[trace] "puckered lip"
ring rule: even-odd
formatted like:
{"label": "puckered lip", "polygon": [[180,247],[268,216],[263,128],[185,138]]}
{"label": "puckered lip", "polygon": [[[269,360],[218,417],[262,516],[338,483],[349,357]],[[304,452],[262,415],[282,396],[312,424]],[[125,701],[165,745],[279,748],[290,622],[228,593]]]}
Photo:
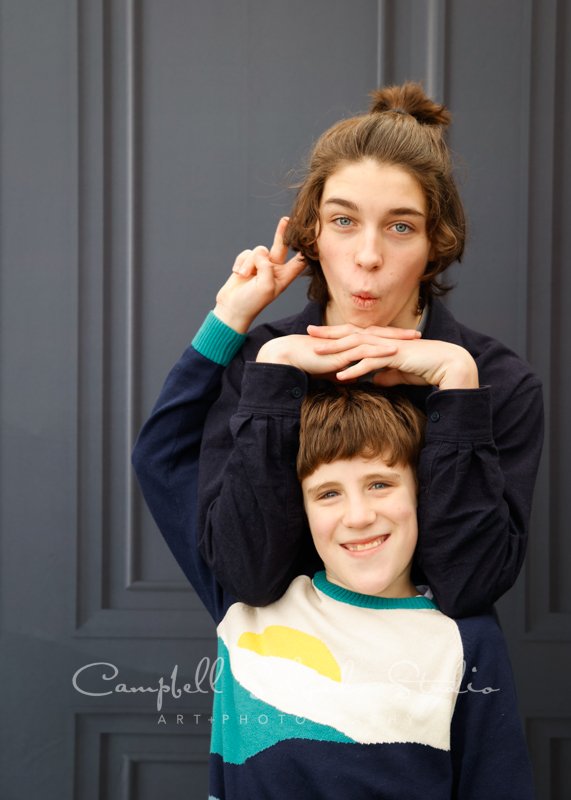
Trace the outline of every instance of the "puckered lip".
{"label": "puckered lip", "polygon": [[353,307],[359,310],[366,311],[376,308],[379,302],[379,298],[377,296],[367,292],[355,292],[351,294],[351,300]]}
{"label": "puckered lip", "polygon": [[374,551],[386,543],[391,534],[389,533],[384,533],[362,539],[349,541],[340,543],[344,549],[352,554],[365,554]]}

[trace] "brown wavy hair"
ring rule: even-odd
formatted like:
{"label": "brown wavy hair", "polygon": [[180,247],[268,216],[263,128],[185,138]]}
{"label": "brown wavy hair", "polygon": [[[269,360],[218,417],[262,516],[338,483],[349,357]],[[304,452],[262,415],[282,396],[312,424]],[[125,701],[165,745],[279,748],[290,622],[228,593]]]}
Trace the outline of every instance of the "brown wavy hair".
{"label": "brown wavy hair", "polygon": [[406,398],[395,390],[367,385],[367,388],[354,385],[350,387],[332,383],[324,385],[304,398],[301,408],[300,437],[297,461],[297,473],[300,481],[309,476],[322,464],[357,457],[372,458],[381,457],[390,467],[395,464],[410,465],[415,473],[424,438],[425,415]]}
{"label": "brown wavy hair", "polygon": [[461,260],[466,239],[466,221],[463,207],[453,175],[452,159],[443,135],[451,120],[449,110],[429,98],[419,83],[408,82],[402,85],[382,88],[371,93],[373,100],[369,113],[340,121],[323,133],[317,141],[310,155],[304,180],[297,184],[298,192],[291,213],[286,235],[286,244],[304,256],[308,264],[307,274],[311,277],[307,295],[325,307],[329,299],[328,288],[318,258],[319,208],[326,180],[343,165],[370,158],[382,163],[402,167],[418,181],[425,195],[427,206],[427,234],[432,246],[432,260],[428,262],[421,280],[421,296],[424,300],[432,294],[442,294],[451,288],[436,280],[453,262]]}

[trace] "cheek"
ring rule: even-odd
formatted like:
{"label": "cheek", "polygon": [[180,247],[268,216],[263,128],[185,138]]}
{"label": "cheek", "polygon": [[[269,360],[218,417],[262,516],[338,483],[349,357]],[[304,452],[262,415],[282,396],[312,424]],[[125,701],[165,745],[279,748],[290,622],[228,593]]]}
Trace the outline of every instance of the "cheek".
{"label": "cheek", "polygon": [[328,532],[329,528],[325,521],[321,518],[310,518],[309,521],[311,531],[314,541],[317,543],[326,541],[328,537]]}
{"label": "cheek", "polygon": [[326,229],[316,241],[316,247],[321,258],[333,261],[337,261],[339,257],[350,252],[350,246],[346,237],[339,236]]}
{"label": "cheek", "polygon": [[319,259],[322,264],[329,261],[331,253],[331,248],[327,240],[327,236],[322,236],[317,239],[316,244],[316,248]]}
{"label": "cheek", "polygon": [[312,538],[315,546],[318,550],[322,547],[326,546],[331,540],[334,524],[328,517],[324,510],[320,509],[319,511],[307,513],[307,516]]}
{"label": "cheek", "polygon": [[416,284],[424,274],[428,260],[426,257],[426,253],[422,253],[412,260],[405,272],[405,281],[410,284]]}
{"label": "cheek", "polygon": [[310,529],[312,536],[314,539],[320,535],[320,516],[310,507],[308,508],[306,504],[305,508],[306,516]]}
{"label": "cheek", "polygon": [[417,522],[417,505],[410,500],[407,500],[398,505],[394,510],[395,518],[396,519],[403,524],[411,525],[412,523],[416,528]]}

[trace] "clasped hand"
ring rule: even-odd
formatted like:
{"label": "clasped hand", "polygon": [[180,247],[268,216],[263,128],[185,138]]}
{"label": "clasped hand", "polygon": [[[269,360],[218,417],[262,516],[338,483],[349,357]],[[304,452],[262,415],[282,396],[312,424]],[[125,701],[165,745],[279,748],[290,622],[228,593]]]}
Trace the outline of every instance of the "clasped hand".
{"label": "clasped hand", "polygon": [[464,348],[447,342],[421,339],[417,331],[373,326],[363,329],[353,325],[331,326],[308,326],[308,335],[294,335],[277,338],[264,344],[258,354],[257,361],[293,365],[311,374],[329,377],[341,382],[350,382],[371,374],[374,383],[385,386],[402,384],[430,385],[443,389],[469,389],[478,387],[478,371],[474,359]]}

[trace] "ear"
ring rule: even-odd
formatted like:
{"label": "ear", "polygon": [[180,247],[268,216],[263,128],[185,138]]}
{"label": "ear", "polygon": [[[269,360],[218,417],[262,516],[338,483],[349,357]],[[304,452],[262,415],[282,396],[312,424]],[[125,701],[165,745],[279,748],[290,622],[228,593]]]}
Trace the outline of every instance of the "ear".
{"label": "ear", "polygon": [[319,238],[320,234],[320,220],[318,215],[317,218],[315,222],[315,235],[316,239]]}

